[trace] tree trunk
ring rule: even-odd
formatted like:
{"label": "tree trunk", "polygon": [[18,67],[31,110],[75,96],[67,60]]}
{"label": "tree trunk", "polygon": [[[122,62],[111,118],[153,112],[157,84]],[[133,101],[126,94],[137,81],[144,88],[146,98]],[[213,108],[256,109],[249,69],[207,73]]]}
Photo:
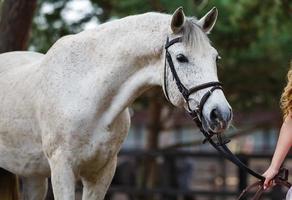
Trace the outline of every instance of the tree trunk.
{"label": "tree trunk", "polygon": [[2,5],[2,8],[0,22],[0,53],[11,51],[20,50],[25,50],[27,47],[27,43],[29,36],[30,29],[35,8],[36,8],[36,0],[5,0]]}
{"label": "tree trunk", "polygon": [[[149,118],[147,130],[146,147],[147,150],[158,150],[159,148],[159,132],[160,134],[162,128],[161,121],[161,113],[162,109],[161,96],[161,92],[160,88],[156,88],[151,91],[150,92],[149,97],[150,103],[148,113],[148,120]],[[151,188],[156,188],[157,186],[157,172],[158,168],[155,158],[148,158],[145,160],[145,164],[143,178],[143,183],[144,187]],[[145,200],[152,200],[156,198],[151,197],[141,197],[138,199]]]}
{"label": "tree trunk", "polygon": [[152,90],[149,96],[150,96],[150,103],[148,113],[149,111],[148,118],[149,116],[147,141],[146,148],[149,150],[157,150],[159,147],[158,141],[159,139],[159,131],[160,133],[162,127],[161,122],[161,112],[162,108],[161,97],[161,92],[160,88],[156,88]]}
{"label": "tree trunk", "polygon": [[16,176],[5,170],[0,168],[0,194],[1,200],[17,200],[19,199],[18,192],[18,180]]}

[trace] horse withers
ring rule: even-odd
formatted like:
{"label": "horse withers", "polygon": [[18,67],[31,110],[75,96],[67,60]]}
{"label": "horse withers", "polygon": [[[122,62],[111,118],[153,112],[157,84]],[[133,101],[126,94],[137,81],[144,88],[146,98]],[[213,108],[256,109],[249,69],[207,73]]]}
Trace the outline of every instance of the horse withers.
{"label": "horse withers", "polygon": [[[204,88],[188,95],[187,99],[183,97],[168,67],[169,63],[165,61],[166,52],[165,48],[166,41],[172,41],[179,37],[180,41],[167,46],[167,52],[172,59],[172,63],[181,82],[187,88],[210,82],[218,82],[216,61],[219,57],[215,48],[211,46],[207,34],[212,30],[217,18],[217,9],[213,8],[202,19],[189,18],[185,16],[182,8],[178,8],[173,15],[157,13],[149,13],[131,16],[100,25],[96,30],[84,31],[78,34],[66,36],[58,40],[45,55],[31,52],[13,52],[0,55],[0,167],[22,177],[23,189],[23,196],[29,200],[39,200],[44,198],[47,186],[47,177],[51,176],[54,196],[56,200],[70,200],[75,199],[75,181],[81,179],[83,186],[83,200],[103,200],[115,171],[118,153],[130,127],[130,121],[128,106],[140,95],[146,90],[156,85],[160,85],[173,105],[191,110],[196,109],[201,99],[210,88]],[[221,89],[215,90],[203,105],[201,116],[204,128],[216,133],[223,131],[227,128],[232,118],[231,109]]]}

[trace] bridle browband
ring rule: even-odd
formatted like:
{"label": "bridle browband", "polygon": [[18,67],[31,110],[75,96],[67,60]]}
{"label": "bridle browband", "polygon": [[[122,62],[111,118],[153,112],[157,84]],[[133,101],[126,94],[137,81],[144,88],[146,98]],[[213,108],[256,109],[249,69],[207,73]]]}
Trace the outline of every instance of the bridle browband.
{"label": "bridle browband", "polygon": [[[234,155],[231,150],[225,145],[231,141],[222,137],[222,134],[214,133],[213,131],[204,129],[202,123],[202,111],[205,104],[214,91],[219,89],[223,91],[222,83],[216,81],[214,82],[209,82],[198,85],[189,89],[182,83],[177,73],[174,65],[172,59],[171,55],[167,49],[176,43],[182,42],[182,36],[171,40],[167,37],[165,48],[165,55],[164,78],[164,92],[166,97],[169,102],[170,100],[167,88],[167,62],[174,80],[179,91],[188,105],[188,112],[193,120],[197,125],[205,138],[203,142],[207,141],[224,157],[236,165],[241,169],[260,180],[257,183],[252,185],[251,187],[257,186],[261,186],[260,192],[256,193],[254,200],[259,199],[263,191],[263,183],[266,178],[251,169],[241,161],[238,157]],[[210,88],[203,96],[200,101],[199,104],[195,110],[191,110],[188,102],[189,100],[189,96],[194,93],[206,88]],[[280,181],[275,181],[276,184],[287,186],[287,187],[292,185],[287,181],[287,169],[286,171],[284,179],[281,173],[275,176],[274,180],[282,180]],[[239,199],[247,192],[250,190],[248,186],[247,189],[243,191]],[[216,134],[218,142],[212,138]]]}

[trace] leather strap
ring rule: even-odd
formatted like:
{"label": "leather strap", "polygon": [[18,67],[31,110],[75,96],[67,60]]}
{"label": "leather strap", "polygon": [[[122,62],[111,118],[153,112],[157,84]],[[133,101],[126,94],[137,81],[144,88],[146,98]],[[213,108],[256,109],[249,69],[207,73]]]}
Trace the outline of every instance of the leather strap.
{"label": "leather strap", "polygon": [[[254,188],[257,188],[257,190],[252,198],[252,200],[259,200],[262,195],[264,192],[263,185],[263,181],[258,181],[246,187],[241,193],[237,200],[244,200],[247,194],[251,192]],[[273,180],[274,180],[275,185],[279,185],[285,187],[289,189],[291,186],[291,185],[288,181],[288,170],[284,168],[282,168]]]}
{"label": "leather strap", "polygon": [[180,42],[182,42],[182,37],[179,37],[174,39],[170,41],[169,42],[169,38],[167,36],[167,41],[165,45],[165,49],[167,49],[174,44]]}
{"label": "leather strap", "polygon": [[[190,93],[193,93],[206,88],[216,86],[221,86],[222,88],[223,84],[219,82],[207,82],[209,83],[205,83],[194,87],[190,89],[189,90]],[[221,87],[220,89],[222,89]]]}

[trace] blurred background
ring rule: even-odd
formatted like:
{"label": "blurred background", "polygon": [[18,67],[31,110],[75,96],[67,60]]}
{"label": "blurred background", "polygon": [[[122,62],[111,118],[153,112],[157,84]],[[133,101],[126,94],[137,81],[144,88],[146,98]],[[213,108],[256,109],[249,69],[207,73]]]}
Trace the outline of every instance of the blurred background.
{"label": "blurred background", "polygon": [[[219,52],[222,58],[221,62],[218,67],[219,78],[224,84],[225,93],[234,110],[234,119],[233,123],[226,135],[233,140],[229,145],[230,149],[235,153],[249,166],[262,174],[268,166],[276,143],[282,119],[279,103],[280,95],[286,83],[286,76],[292,57],[292,2],[288,0],[267,0],[263,1],[247,0],[106,0],[0,0],[0,53],[18,50],[27,50],[45,53],[59,38],[65,35],[77,33],[84,30],[96,28],[99,24],[130,15],[152,11],[163,12],[171,14],[179,6],[183,6],[186,15],[191,16],[201,17],[215,5],[219,11],[217,23],[210,36],[213,45]],[[213,150],[209,144],[202,144],[203,137],[189,117],[181,110],[175,109],[166,101],[160,88],[156,88],[149,91],[135,102],[131,108],[132,120],[131,129],[120,153],[117,171],[107,196],[106,200],[232,200],[247,185],[256,180],[221,157]],[[282,198],[283,193],[281,188],[275,188],[266,194],[265,199],[277,200]],[[292,156],[286,159],[286,167],[292,171]],[[77,192],[80,196],[82,186],[78,184]],[[46,200],[54,199],[50,191]]]}

